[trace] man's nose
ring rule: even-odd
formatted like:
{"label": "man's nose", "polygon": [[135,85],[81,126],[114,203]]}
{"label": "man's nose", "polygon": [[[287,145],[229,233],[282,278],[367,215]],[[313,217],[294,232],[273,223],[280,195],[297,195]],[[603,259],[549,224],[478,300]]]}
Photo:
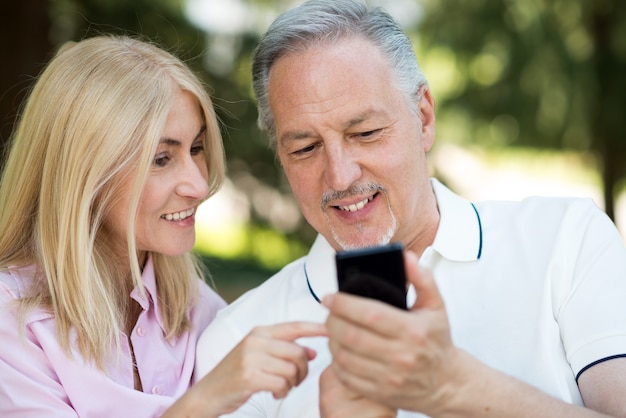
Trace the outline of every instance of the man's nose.
{"label": "man's nose", "polygon": [[351,185],[361,177],[361,168],[356,155],[342,143],[326,147],[326,163],[324,177],[328,186],[334,190],[339,191],[347,190]]}

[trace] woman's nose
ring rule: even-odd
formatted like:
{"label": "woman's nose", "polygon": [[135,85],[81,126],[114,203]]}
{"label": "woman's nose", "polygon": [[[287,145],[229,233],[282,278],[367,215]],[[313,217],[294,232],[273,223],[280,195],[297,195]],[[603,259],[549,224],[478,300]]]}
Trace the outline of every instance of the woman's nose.
{"label": "woman's nose", "polygon": [[193,159],[186,163],[184,168],[179,177],[180,181],[176,189],[177,194],[183,197],[188,197],[198,200],[202,200],[206,198],[209,192],[208,179],[208,170],[203,161],[197,162]]}

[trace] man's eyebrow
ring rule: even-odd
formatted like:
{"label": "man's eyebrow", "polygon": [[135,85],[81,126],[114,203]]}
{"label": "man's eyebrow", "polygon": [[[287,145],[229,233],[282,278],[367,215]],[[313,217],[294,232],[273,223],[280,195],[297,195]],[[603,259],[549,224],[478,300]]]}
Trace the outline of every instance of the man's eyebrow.
{"label": "man's eyebrow", "polygon": [[279,139],[279,143],[283,143],[291,141],[311,138],[317,136],[313,133],[308,131],[288,131],[281,135]]}
{"label": "man's eyebrow", "polygon": [[[170,146],[180,146],[182,145],[181,141],[178,140],[173,138],[163,137],[165,138],[161,138],[160,143],[163,144]],[[206,130],[206,125],[203,125],[192,141],[192,143],[197,141],[204,133]]]}

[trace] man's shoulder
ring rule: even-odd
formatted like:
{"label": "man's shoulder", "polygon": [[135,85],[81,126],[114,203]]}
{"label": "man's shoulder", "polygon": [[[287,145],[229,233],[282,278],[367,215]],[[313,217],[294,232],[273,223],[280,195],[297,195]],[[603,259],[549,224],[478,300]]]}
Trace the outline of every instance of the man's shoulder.
{"label": "man's shoulder", "polygon": [[562,217],[566,215],[581,217],[588,217],[596,215],[602,215],[603,213],[591,198],[575,197],[530,196],[517,201],[493,200],[487,200],[476,202],[475,205],[479,212],[488,213],[506,213],[504,214],[516,213],[521,216],[525,214],[532,216],[541,213],[543,216]]}
{"label": "man's shoulder", "polygon": [[569,247],[574,248],[584,242],[588,244],[604,242],[610,240],[620,243],[619,233],[613,221],[590,198],[568,197],[554,197],[535,196],[525,198],[519,201],[487,201],[476,203],[477,210],[483,230],[483,235],[485,239],[493,238],[498,239],[504,237],[520,239],[524,237],[536,242],[540,240],[546,245],[550,242],[557,241]]}

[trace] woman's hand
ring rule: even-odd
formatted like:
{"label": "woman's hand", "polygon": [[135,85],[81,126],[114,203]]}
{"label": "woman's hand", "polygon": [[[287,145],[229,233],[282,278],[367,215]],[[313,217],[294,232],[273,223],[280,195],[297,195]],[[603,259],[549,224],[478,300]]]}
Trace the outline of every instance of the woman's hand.
{"label": "woman's hand", "polygon": [[270,391],[276,399],[285,397],[292,388],[299,385],[308,374],[308,362],[317,356],[314,350],[297,344],[294,340],[304,337],[326,336],[325,324],[305,322],[290,322],[273,325],[256,327],[210,372],[194,385],[164,416],[185,416],[193,414],[194,417],[215,417],[235,410],[244,403],[255,393],[261,391]]}

